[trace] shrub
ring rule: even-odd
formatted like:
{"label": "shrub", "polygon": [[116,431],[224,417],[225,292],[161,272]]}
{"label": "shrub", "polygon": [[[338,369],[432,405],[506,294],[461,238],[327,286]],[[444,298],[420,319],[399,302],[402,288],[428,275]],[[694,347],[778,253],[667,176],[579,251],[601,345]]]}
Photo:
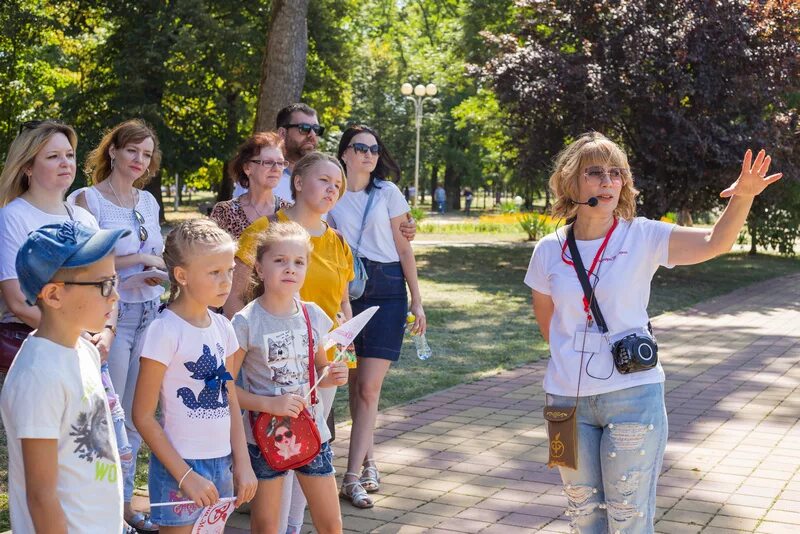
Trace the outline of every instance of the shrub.
{"label": "shrub", "polygon": [[523,230],[527,233],[529,241],[536,241],[545,235],[554,231],[554,226],[550,220],[550,217],[533,213],[526,213],[519,219],[519,223]]}

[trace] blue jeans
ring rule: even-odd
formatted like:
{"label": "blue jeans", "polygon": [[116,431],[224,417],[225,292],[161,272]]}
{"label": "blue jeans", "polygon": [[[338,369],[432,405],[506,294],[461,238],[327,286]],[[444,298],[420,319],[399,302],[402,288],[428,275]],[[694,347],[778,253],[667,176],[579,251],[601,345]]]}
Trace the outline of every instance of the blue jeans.
{"label": "blue jeans", "polygon": [[[218,491],[220,498],[233,497],[234,491],[232,468],[232,455],[209,459],[184,459],[194,472],[212,482]],[[178,488],[178,482],[167,470],[157,457],[151,452],[148,477],[149,498],[151,503],[173,502],[189,500]],[[204,509],[193,504],[183,504],[181,505],[153,507],[151,511],[151,518],[154,523],[163,526],[182,526],[194,524]]]}
{"label": "blue jeans", "polygon": [[[577,413],[578,445],[578,469],[559,468],[568,502],[567,515],[571,517],[572,531],[584,534],[597,534],[620,531],[631,534],[652,532],[656,505],[656,487],[666,445],[668,425],[664,400],[663,382],[633,387],[600,395],[579,398]],[[548,394],[548,403],[561,407],[574,407],[575,398]]]}
{"label": "blue jeans", "polygon": [[[109,350],[108,365],[110,377],[115,390],[121,401],[125,414],[132,414],[132,405],[139,368],[139,359],[146,329],[155,317],[159,304],[159,298],[148,302],[138,303],[118,302],[118,311],[117,334]],[[133,425],[131,418],[127,416],[125,424],[133,458],[132,463],[127,472],[123,472],[123,490],[124,502],[130,502],[133,493],[137,454],[141,444],[141,437]]]}

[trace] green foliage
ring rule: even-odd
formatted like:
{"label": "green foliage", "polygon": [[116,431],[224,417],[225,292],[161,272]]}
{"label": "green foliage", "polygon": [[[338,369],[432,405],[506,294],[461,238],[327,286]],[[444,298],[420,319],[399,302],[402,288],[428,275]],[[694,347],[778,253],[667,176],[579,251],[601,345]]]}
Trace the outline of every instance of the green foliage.
{"label": "green foliage", "polygon": [[556,0],[545,2],[519,2],[520,15],[512,36],[498,32],[488,37],[487,44],[495,53],[483,71],[513,123],[513,137],[519,148],[518,166],[532,188],[543,188],[548,165],[567,140],[589,130],[602,131],[627,148],[637,186],[642,192],[641,212],[654,219],[673,209],[711,210],[719,206],[718,193],[735,179],[745,148],[769,147],[784,174],[796,174],[799,141],[796,135],[798,113],[786,96],[797,93],[800,65],[796,60],[800,52],[800,4],[793,2],[774,3],[677,1],[656,3],[645,0],[599,3],[593,0]]}
{"label": "green foliage", "polygon": [[555,227],[550,223],[548,222],[547,218],[541,215],[533,213],[525,213],[519,221],[519,224],[528,236],[528,241],[537,241],[542,237],[554,231]]}
{"label": "green foliage", "polygon": [[756,247],[771,249],[782,255],[793,256],[797,253],[798,238],[800,240],[800,181],[784,178],[780,182],[767,190],[754,200],[754,204],[748,219],[747,229],[751,242],[751,251],[755,253]]}
{"label": "green foliage", "polygon": [[418,207],[411,207],[410,212],[414,220],[418,223],[422,221],[427,215],[425,209]]}
{"label": "green foliage", "polygon": [[500,212],[503,214],[509,214],[516,213],[520,210],[513,200],[509,200],[507,201],[503,201],[500,205]]}

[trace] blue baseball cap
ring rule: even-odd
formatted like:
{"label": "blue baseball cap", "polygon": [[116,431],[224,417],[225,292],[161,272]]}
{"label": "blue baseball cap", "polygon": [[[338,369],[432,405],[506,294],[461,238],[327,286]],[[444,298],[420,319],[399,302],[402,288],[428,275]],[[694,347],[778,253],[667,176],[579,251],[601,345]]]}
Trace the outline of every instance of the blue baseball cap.
{"label": "blue baseball cap", "polygon": [[16,270],[20,287],[29,305],[34,306],[43,287],[50,282],[57,271],[62,268],[76,268],[92,264],[103,258],[112,251],[118,239],[131,233],[129,229],[96,230],[70,220],[60,223],[46,225],[30,233],[28,237],[19,250],[16,259]]}

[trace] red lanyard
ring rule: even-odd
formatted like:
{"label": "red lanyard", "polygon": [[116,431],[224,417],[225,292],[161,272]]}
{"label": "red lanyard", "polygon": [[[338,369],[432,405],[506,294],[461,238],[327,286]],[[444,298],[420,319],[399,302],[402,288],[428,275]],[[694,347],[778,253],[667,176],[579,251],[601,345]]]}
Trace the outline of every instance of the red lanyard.
{"label": "red lanyard", "polygon": [[[588,272],[588,278],[590,279],[609,241],[611,236],[618,224],[618,219],[615,217],[612,224],[605,237],[595,256]],[[584,310],[587,315],[587,318],[591,325],[592,320],[589,303],[585,295],[582,297]],[[568,244],[566,239],[562,247],[562,261],[571,266],[574,265],[572,261],[566,258],[565,254]]]}

